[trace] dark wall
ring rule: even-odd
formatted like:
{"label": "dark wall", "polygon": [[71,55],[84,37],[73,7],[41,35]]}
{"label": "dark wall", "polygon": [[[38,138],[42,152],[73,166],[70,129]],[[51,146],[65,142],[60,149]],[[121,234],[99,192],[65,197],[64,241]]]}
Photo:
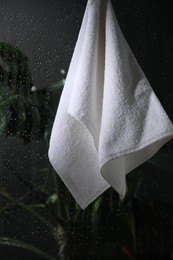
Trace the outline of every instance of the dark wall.
{"label": "dark wall", "polygon": [[[28,57],[30,61],[32,74],[34,83],[38,88],[47,87],[58,80],[62,77],[60,70],[63,69],[67,71],[73,51],[82,20],[87,0],[0,0],[0,41],[7,41],[19,47]],[[172,121],[173,121],[173,108],[172,104],[173,94],[173,37],[171,1],[125,0],[112,0],[116,15],[123,33],[144,72],[148,78],[154,90]],[[34,166],[41,167],[45,163],[39,160],[47,152],[42,150],[43,144],[30,144],[24,148],[19,140],[10,140],[0,138],[0,173],[2,184],[13,192],[16,190],[16,197],[25,189],[25,185],[21,183],[7,170],[5,170],[2,162],[4,158],[14,164],[14,168],[20,171],[27,168],[25,179],[38,183],[38,178],[31,170]],[[164,203],[168,203],[172,206],[172,191],[171,187],[172,179],[172,165],[173,143],[169,142],[154,158],[152,162],[154,166],[149,166],[147,162],[142,169],[144,173],[145,177],[142,178],[136,194],[137,198],[145,201],[150,200]],[[27,232],[27,224],[30,230],[36,230],[37,223],[32,222],[29,217],[22,215],[24,211],[19,211],[13,215],[13,210],[8,213],[13,217],[12,223],[7,226],[8,220],[2,220],[0,228],[5,234],[18,232],[22,234],[22,229],[25,229],[25,237],[32,241],[32,232]],[[53,250],[50,240],[43,233],[42,237],[33,236],[34,240],[43,247],[47,245],[48,250]],[[166,193],[165,199],[161,201],[160,191]],[[156,185],[156,192],[153,194],[153,180]],[[13,250],[11,256],[3,259],[12,259]],[[155,214],[150,211],[148,214]],[[136,219],[139,220],[139,214]],[[24,222],[24,228],[21,227]],[[14,259],[23,259],[19,257]]]}
{"label": "dark wall", "polygon": [[[51,0],[47,1],[35,0],[16,0],[14,6],[14,1],[10,0],[1,0],[0,5],[0,25],[1,23],[0,38],[1,41],[8,41],[14,44],[23,50],[26,55],[30,58],[34,82],[39,88],[48,86],[51,83],[59,79],[61,67],[67,71],[77,37],[87,0]],[[173,42],[171,4],[169,1],[154,1],[150,2],[146,0],[136,1],[119,1],[113,0],[112,2],[122,30],[137,59],[150,81],[153,87],[156,92],[171,116],[173,116],[170,106],[172,99],[171,86],[173,82],[171,70],[173,64],[172,54]]]}
{"label": "dark wall", "polygon": [[[16,0],[14,5],[14,0],[0,0],[0,22],[1,26],[0,33],[0,41],[7,41],[12,43],[19,47],[30,59],[34,83],[39,88],[46,87],[58,80],[61,76],[60,69],[64,69],[67,71],[79,30],[87,1],[85,0],[49,0],[44,1],[40,0]],[[139,63],[150,81],[153,88],[171,117],[173,117],[173,113],[171,109],[172,97],[172,87],[173,79],[171,71],[173,64],[172,54],[173,44],[171,2],[167,1],[154,1],[150,2],[146,0],[136,1],[124,0],[120,1],[112,0],[113,5],[121,28]]]}
{"label": "dark wall", "polygon": [[86,1],[54,0],[48,0],[44,1],[40,0],[16,0],[14,5],[14,0],[0,0],[0,41],[6,41],[11,43],[18,47],[27,55],[30,60],[34,84],[39,88],[46,87],[58,80],[61,76],[60,69],[64,69],[67,70],[75,43],[85,7]]}

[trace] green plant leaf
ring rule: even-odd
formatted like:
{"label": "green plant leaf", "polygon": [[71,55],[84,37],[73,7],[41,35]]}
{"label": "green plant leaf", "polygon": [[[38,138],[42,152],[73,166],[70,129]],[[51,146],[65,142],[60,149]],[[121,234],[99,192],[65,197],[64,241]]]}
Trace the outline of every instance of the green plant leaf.
{"label": "green plant leaf", "polygon": [[11,246],[20,248],[25,249],[34,253],[40,256],[41,257],[42,257],[49,260],[57,260],[40,249],[33,245],[23,241],[19,240],[6,237],[0,237],[0,244],[4,246]]}
{"label": "green plant leaf", "polygon": [[54,194],[51,194],[48,198],[46,202],[46,204],[55,204],[57,201],[58,197],[57,193],[52,193]]}

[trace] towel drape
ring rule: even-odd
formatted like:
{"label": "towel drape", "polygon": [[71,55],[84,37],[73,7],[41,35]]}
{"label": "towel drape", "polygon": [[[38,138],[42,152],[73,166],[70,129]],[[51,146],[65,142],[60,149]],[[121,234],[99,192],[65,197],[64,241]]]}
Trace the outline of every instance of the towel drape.
{"label": "towel drape", "polygon": [[111,186],[118,192],[122,199],[126,193],[126,174],[150,158],[167,142],[173,137],[173,126],[171,122],[141,69],[120,29],[110,0],[89,0],[87,4],[83,20],[61,97],[51,134],[49,152],[49,159],[52,165],[64,182],[76,200],[83,209],[85,208],[107,189]]}

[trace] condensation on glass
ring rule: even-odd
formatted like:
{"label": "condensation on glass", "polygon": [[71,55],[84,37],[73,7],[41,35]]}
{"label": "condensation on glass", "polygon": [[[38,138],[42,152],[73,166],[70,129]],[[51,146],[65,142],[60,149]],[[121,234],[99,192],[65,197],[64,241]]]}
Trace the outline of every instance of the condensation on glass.
{"label": "condensation on glass", "polygon": [[[2,260],[57,259],[91,260],[104,259],[141,259],[171,259],[173,238],[172,233],[173,226],[172,219],[173,210],[172,187],[173,179],[172,175],[173,143],[171,142],[164,146],[158,154],[149,161],[132,172],[128,177],[129,192],[125,200],[121,204],[115,191],[110,189],[106,192],[84,211],[78,206],[49,163],[47,154],[50,134],[56,111],[83,16],[87,0],[14,0],[0,0],[0,182],[0,251]],[[169,4],[160,4],[155,1],[148,3],[136,0],[132,3],[128,1],[112,1],[121,28],[138,61],[145,72],[152,86],[168,114],[173,122],[172,96],[172,59],[171,59],[173,36],[171,28],[171,15]]]}

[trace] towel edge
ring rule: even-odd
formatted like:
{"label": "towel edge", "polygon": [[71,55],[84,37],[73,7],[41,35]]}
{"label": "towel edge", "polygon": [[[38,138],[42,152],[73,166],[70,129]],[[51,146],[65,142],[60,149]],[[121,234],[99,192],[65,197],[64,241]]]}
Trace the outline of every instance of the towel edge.
{"label": "towel edge", "polygon": [[124,189],[120,190],[116,185],[111,183],[109,179],[104,175],[102,171],[102,167],[111,160],[117,159],[123,156],[125,156],[134,152],[140,151],[153,143],[160,141],[160,142],[157,146],[152,149],[151,150],[149,154],[145,155],[143,159],[141,160],[135,161],[135,163],[131,165],[131,167],[125,172],[125,176],[140,165],[147,161],[148,160],[156,154],[160,148],[170,140],[173,138],[173,128],[172,131],[167,132],[163,133],[156,138],[154,138],[137,147],[121,153],[121,155],[116,153],[110,155],[103,160],[101,165],[100,168],[100,172],[102,176],[116,191],[119,195],[120,199],[123,200],[126,194],[126,188],[124,192]]}
{"label": "towel edge", "polygon": [[86,199],[84,197],[76,185],[73,179],[67,174],[62,171],[62,169],[58,168],[55,156],[52,156],[49,152],[49,160],[53,168],[61,179],[67,188],[70,192],[73,197],[79,205],[83,210],[91,204],[95,200],[105,191],[109,188],[110,188],[110,184],[108,183],[107,183],[99,189],[96,191],[95,191],[93,195]]}
{"label": "towel edge", "polygon": [[109,161],[109,160],[114,159],[130,154],[134,152],[139,151],[145,148],[153,143],[153,144],[158,141],[164,139],[166,139],[165,142],[162,143],[158,149],[158,150],[169,141],[173,138],[173,128],[170,130],[162,133],[156,137],[149,140],[138,146],[136,146],[127,150],[122,151],[118,153],[114,153],[107,156],[103,158],[100,162],[100,169],[101,169],[103,165]]}

